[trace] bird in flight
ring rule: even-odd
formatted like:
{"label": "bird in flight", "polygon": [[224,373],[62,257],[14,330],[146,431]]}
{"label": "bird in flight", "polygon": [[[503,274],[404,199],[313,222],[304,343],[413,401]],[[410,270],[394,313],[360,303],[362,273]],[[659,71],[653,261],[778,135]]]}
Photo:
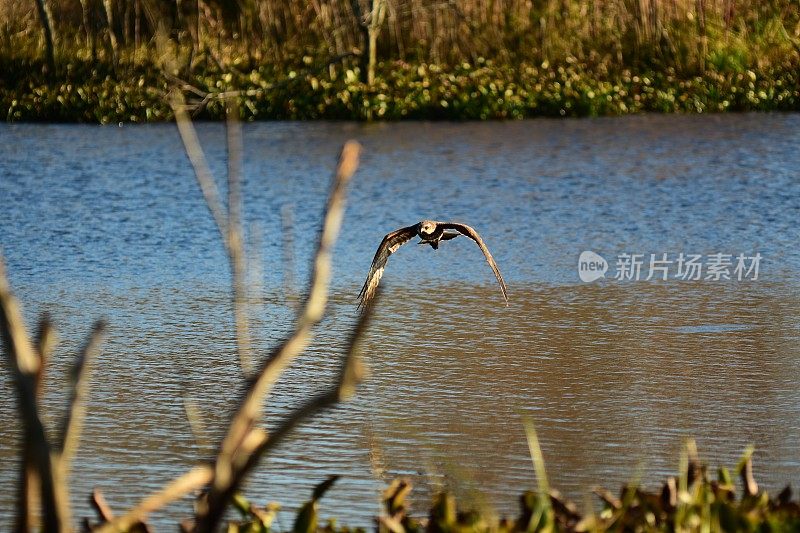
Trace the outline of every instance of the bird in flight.
{"label": "bird in flight", "polygon": [[374,296],[390,255],[397,251],[401,246],[416,236],[420,238],[419,245],[429,244],[434,250],[438,249],[440,241],[452,239],[460,235],[468,237],[474,241],[480,247],[500,286],[506,305],[508,305],[507,289],[498,267],[491,254],[476,230],[466,224],[424,220],[416,224],[399,229],[388,234],[384,237],[374,256],[368,275],[359,295],[359,307],[366,307]]}

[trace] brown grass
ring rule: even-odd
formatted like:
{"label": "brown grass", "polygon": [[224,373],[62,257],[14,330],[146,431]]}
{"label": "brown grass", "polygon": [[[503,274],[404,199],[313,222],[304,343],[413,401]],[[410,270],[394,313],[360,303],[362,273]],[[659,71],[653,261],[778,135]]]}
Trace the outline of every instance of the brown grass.
{"label": "brown grass", "polygon": [[[95,0],[88,32],[98,37],[100,58],[111,56],[111,36],[115,36],[129,58],[148,56],[147,48],[135,50],[137,41],[146,47],[161,28],[187,47],[186,61],[220,62],[253,61],[284,62],[305,54],[333,57],[366,49],[366,31],[374,4],[385,4],[377,41],[378,59],[422,60],[428,62],[457,63],[481,57],[504,61],[610,60],[626,64],[638,62],[666,64],[680,68],[702,68],[721,53],[757,65],[769,64],[797,51],[800,40],[800,13],[794,0],[360,0],[310,0],[273,0],[216,3],[209,1],[183,2],[180,13],[171,2],[155,0],[110,0],[117,23],[110,31],[101,5]],[[41,43],[39,23],[31,4],[1,0],[0,23],[6,48],[18,40]],[[86,57],[87,29],[83,25],[78,1],[50,0],[63,55],[75,54],[77,46]]]}

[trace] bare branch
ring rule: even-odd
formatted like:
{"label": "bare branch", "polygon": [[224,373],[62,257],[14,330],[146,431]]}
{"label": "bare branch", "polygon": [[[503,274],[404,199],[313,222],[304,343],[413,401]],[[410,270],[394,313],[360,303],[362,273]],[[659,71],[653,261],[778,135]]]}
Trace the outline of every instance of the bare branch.
{"label": "bare branch", "polygon": [[41,397],[44,391],[44,379],[46,371],[47,363],[57,342],[57,335],[50,317],[48,313],[43,313],[40,319],[36,334],[36,348],[39,356],[40,364],[36,379],[36,387],[37,397]]}
{"label": "bare branch", "polygon": [[[38,511],[41,507],[41,500],[40,496],[41,488],[37,471],[34,465],[31,450],[27,447],[22,450],[22,460],[20,466],[20,476],[18,510],[19,518],[17,526],[19,530],[27,530],[38,525]],[[46,370],[48,361],[56,341],[56,333],[48,313],[43,313],[40,319],[36,334],[36,350],[39,357],[39,368],[34,378],[35,386],[35,393],[37,400],[41,398],[44,392]]]}
{"label": "bare branch", "polygon": [[348,342],[344,360],[337,382],[333,388],[314,397],[304,404],[291,414],[269,435],[267,439],[260,443],[247,458],[246,462],[238,470],[238,475],[234,486],[238,486],[246,476],[257,464],[263,455],[275,447],[301,423],[338,403],[347,400],[354,394],[356,386],[362,382],[366,374],[366,369],[358,353],[358,343],[367,328],[375,306],[370,306],[359,316],[358,321],[352,331]]}
{"label": "bare branch", "polygon": [[64,481],[68,478],[72,459],[78,447],[86,410],[86,398],[89,382],[91,376],[93,359],[97,356],[105,333],[106,325],[104,321],[100,320],[95,323],[89,338],[80,353],[75,363],[72,376],[73,382],[72,396],[62,430],[61,451],[59,465]]}
{"label": "bare branch", "polygon": [[[234,250],[241,252],[242,247],[241,196],[242,168],[243,149],[242,130],[238,115],[239,109],[236,98],[230,98],[226,100],[227,106],[226,134],[228,163],[228,246],[232,255]],[[235,243],[233,237],[237,238]]]}
{"label": "bare branch", "polygon": [[230,98],[227,102],[227,119],[226,124],[228,159],[228,219],[226,244],[232,276],[233,306],[237,348],[242,369],[246,376],[250,373],[250,338],[248,322],[246,280],[246,260],[242,227],[241,206],[242,202],[241,193],[243,147],[241,125],[238,117],[239,109],[235,98]]}
{"label": "bare branch", "polygon": [[344,145],[334,178],[325,213],[316,253],[314,258],[309,290],[306,301],[293,333],[273,351],[254,380],[241,404],[221,445],[215,468],[214,481],[209,498],[208,508],[198,522],[200,531],[212,531],[218,523],[229,500],[236,474],[233,467],[235,454],[261,414],[263,402],[274,384],[285,369],[306,347],[310,339],[312,327],[322,319],[327,302],[327,293],[330,277],[331,251],[339,231],[343,215],[346,186],[358,166],[360,146],[356,141],[349,141]]}
{"label": "bare branch", "polygon": [[[68,506],[68,502],[58,502],[54,486],[54,475],[49,446],[38,410],[36,395],[36,381],[42,361],[34,350],[26,331],[19,305],[12,293],[6,276],[4,263],[0,258],[0,331],[12,374],[15,381],[24,432],[23,449],[27,451],[26,459],[30,461],[28,468],[36,472],[40,486],[43,517],[43,528],[47,531],[60,531],[63,526],[61,522],[62,506]],[[17,525],[18,529],[27,529],[29,515],[32,510],[26,504],[18,517]],[[27,502],[28,483],[22,483],[20,489],[26,493],[20,495],[19,502]]]}
{"label": "bare branch", "polygon": [[0,308],[2,312],[2,328],[3,337],[9,356],[12,360],[14,370],[26,375],[34,375],[38,372],[41,361],[34,350],[26,331],[19,305],[10,288],[6,274],[4,263],[0,257]]}
{"label": "bare branch", "polygon": [[293,309],[297,309],[297,303],[294,290],[295,285],[294,278],[295,265],[294,258],[294,228],[293,211],[291,205],[287,204],[281,208],[281,225],[282,247],[283,283],[284,297],[286,301]]}
{"label": "bare branch", "polygon": [[107,503],[102,493],[99,489],[95,488],[92,492],[92,495],[90,499],[90,503],[95,510],[102,521],[107,522],[113,520],[114,516],[113,511]]}
{"label": "bare branch", "polygon": [[199,465],[171,482],[160,491],[151,495],[143,500],[139,504],[124,515],[117,518],[108,523],[102,525],[94,531],[98,533],[109,533],[121,531],[126,531],[134,525],[144,521],[149,514],[186,495],[207,485],[212,480],[213,470],[210,465]]}
{"label": "bare branch", "polygon": [[[352,396],[356,387],[363,379],[366,373],[365,368],[358,354],[358,344],[371,319],[374,306],[370,306],[360,316],[349,337],[343,363],[336,384],[331,389],[311,398],[283,420],[270,435],[256,427],[245,439],[236,457],[238,463],[234,465],[233,479],[224,496],[230,498],[248,475],[257,465],[263,456],[280,444],[292,431],[302,423]],[[199,523],[208,529],[201,528],[200,531],[213,530],[214,524]]]}
{"label": "bare branch", "polygon": [[[53,458],[56,462],[54,474],[56,495],[59,502],[69,502],[69,478],[71,462],[78,448],[84,419],[86,411],[86,399],[92,366],[92,362],[100,348],[106,324],[101,320],[95,323],[89,338],[79,354],[72,372],[72,393],[63,425],[61,437],[61,453]],[[64,505],[62,509],[61,519],[64,524],[72,524],[71,507]]]}
{"label": "bare branch", "polygon": [[228,248],[228,236],[227,219],[221,203],[218,190],[202,149],[194,127],[186,111],[183,96],[173,90],[170,97],[170,104],[175,115],[177,125],[188,157],[193,167],[196,178],[205,199],[208,208],[220,232],[224,245]]}
{"label": "bare branch", "polygon": [[236,332],[237,349],[243,372],[248,375],[250,368],[250,343],[247,312],[246,308],[245,259],[241,218],[241,168],[242,148],[241,129],[238,119],[238,107],[233,96],[228,102],[228,119],[226,123],[228,156],[228,202],[227,215],[222,206],[219,193],[192,123],[186,112],[185,102],[179,93],[173,92],[170,102],[173,109],[186,152],[193,166],[196,178],[205,199],[207,206],[215,221],[227,253],[232,274],[233,302],[233,309]]}

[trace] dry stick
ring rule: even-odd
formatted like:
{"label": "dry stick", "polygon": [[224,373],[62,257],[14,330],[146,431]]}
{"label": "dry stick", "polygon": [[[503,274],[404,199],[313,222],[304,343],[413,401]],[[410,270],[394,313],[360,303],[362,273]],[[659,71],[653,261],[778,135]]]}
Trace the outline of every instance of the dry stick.
{"label": "dry stick", "polygon": [[[357,142],[349,141],[343,149],[326,213],[312,276],[311,287],[304,311],[296,332],[275,351],[262,370],[261,377],[268,373],[267,385],[271,385],[280,373],[305,345],[310,327],[321,319],[327,298],[327,286],[330,275],[330,252],[341,222],[343,206],[344,187],[357,167],[360,148]],[[161,491],[147,498],[129,512],[96,530],[103,533],[124,530],[141,521],[150,513],[187,494],[212,482],[216,476],[211,466],[201,465],[173,481]],[[245,429],[245,435],[241,440],[240,451],[246,454],[260,456],[273,446],[310,412],[311,407],[307,404],[292,417],[279,426],[272,440],[268,440],[265,432],[257,428],[251,430]],[[350,393],[363,373],[360,363],[345,364],[341,377],[347,381],[344,386],[340,384],[336,397],[337,401]],[[245,409],[251,396],[248,395],[231,427],[231,431],[237,420],[250,411]],[[329,406],[332,396],[329,392],[323,399],[310,402],[317,406]],[[365,312],[360,318],[358,332],[365,327],[369,314]],[[242,476],[252,467],[244,464],[240,471]],[[215,522],[208,522],[209,514],[206,519],[212,529],[221,517],[221,511]],[[259,401],[255,407],[257,416],[261,408]],[[273,368],[274,360],[279,362],[280,369]],[[249,459],[254,465],[258,458]],[[251,389],[251,393],[259,382],[260,378]]]}
{"label": "dry stick", "polygon": [[105,9],[108,26],[108,34],[112,51],[112,59],[115,70],[119,63],[119,47],[115,29],[116,21],[115,21],[113,4],[111,0],[103,0],[103,4]]}
{"label": "dry stick", "polygon": [[21,312],[17,301],[11,291],[6,274],[4,261],[0,257],[0,313],[0,326],[2,326],[3,339],[10,357],[12,357],[13,369],[27,376],[32,376],[37,374],[41,362],[32,345],[26,332]]}
{"label": "dry stick", "polygon": [[[28,337],[17,301],[11,292],[2,259],[0,259],[0,331],[16,385],[23,426],[23,449],[29,451],[32,465],[38,475],[40,485],[43,519],[43,527],[45,531],[60,531],[63,526],[61,522],[62,506],[69,502],[58,502],[54,485],[53,467],[50,452],[50,448],[38,410],[36,395],[36,378],[41,362]],[[20,509],[26,514],[18,516],[17,527],[22,530],[27,529],[27,509]]]}
{"label": "dry stick", "polygon": [[226,128],[228,157],[228,219],[226,245],[232,276],[233,306],[237,347],[241,365],[245,375],[249,375],[251,370],[250,351],[250,339],[248,323],[245,262],[246,258],[244,249],[241,216],[241,188],[243,147],[241,125],[238,119],[239,109],[235,98],[228,99]]}
{"label": "dry stick", "polygon": [[340,228],[343,215],[346,186],[357,167],[360,145],[354,141],[348,141],[343,147],[328,201],[314,261],[308,296],[294,331],[271,355],[263,365],[257,377],[250,387],[237,412],[221,445],[215,467],[214,481],[209,498],[207,511],[199,516],[199,531],[213,531],[220,519],[229,500],[236,473],[233,468],[234,455],[261,414],[263,402],[274,384],[285,369],[306,347],[310,339],[312,327],[322,319],[327,301],[327,292],[330,279],[331,252]]}
{"label": "dry stick", "polygon": [[[30,449],[24,448],[22,452],[22,460],[20,466],[20,477],[18,511],[20,519],[17,525],[19,530],[27,530],[37,525],[36,511],[41,507],[40,493],[41,489],[36,470],[33,465],[33,460]],[[37,400],[41,398],[44,392],[45,373],[48,361],[56,342],[56,333],[48,313],[43,313],[40,319],[36,334],[35,348],[40,360],[39,369],[35,377],[35,391]]]}
{"label": "dry stick", "polygon": [[[349,399],[354,394],[356,386],[363,380],[366,373],[365,368],[357,352],[357,344],[367,327],[374,308],[373,302],[360,316],[349,337],[341,370],[336,383],[333,388],[310,399],[285,418],[270,435],[257,428],[250,432],[243,442],[238,453],[232,482],[227,490],[226,499],[231,497],[264,455],[281,443],[299,424],[342,401]],[[216,524],[203,524],[210,531],[215,528]]]}
{"label": "dry stick", "polygon": [[36,0],[36,7],[43,30],[45,39],[45,47],[48,76],[55,76],[54,43],[53,17],[51,9],[46,0]]}
{"label": "dry stick", "polygon": [[294,275],[295,270],[294,251],[294,228],[293,211],[291,205],[285,204],[281,210],[282,263],[284,300],[296,311],[298,302],[295,298],[295,294],[294,290],[295,286]]}
{"label": "dry stick", "polygon": [[357,351],[357,345],[368,325],[375,305],[373,301],[360,316],[349,338],[343,364],[336,385],[330,390],[314,397],[299,407],[285,419],[279,425],[269,436],[255,446],[252,452],[243,458],[243,463],[236,470],[234,482],[230,490],[232,494],[248,474],[258,463],[265,453],[274,448],[301,423],[307,419],[340,402],[348,399],[354,394],[356,386],[363,381],[366,371]]}
{"label": "dry stick", "polygon": [[160,491],[149,496],[143,500],[135,507],[123,515],[95,529],[94,533],[108,533],[128,530],[134,525],[145,520],[149,514],[186,495],[207,485],[212,480],[213,468],[208,465],[199,465],[172,481]]}
{"label": "dry stick", "polygon": [[249,335],[247,323],[245,284],[245,263],[241,225],[240,206],[241,202],[240,185],[241,132],[237,121],[230,114],[227,124],[227,138],[229,157],[229,191],[227,216],[222,206],[217,188],[193,125],[186,111],[182,96],[174,93],[170,103],[175,114],[176,120],[186,152],[194,169],[196,178],[208,207],[220,233],[227,253],[232,274],[233,296],[233,308],[235,321],[237,349],[242,369],[245,374],[249,374]]}
{"label": "dry stick", "polygon": [[36,380],[37,388],[37,397],[40,399],[44,391],[44,380],[47,364],[57,342],[57,335],[50,317],[48,313],[43,313],[40,319],[37,331],[35,344],[40,360],[40,365]]}
{"label": "dry stick", "polygon": [[195,130],[185,108],[185,104],[181,95],[173,93],[170,103],[175,115],[177,125],[188,157],[193,167],[196,179],[205,199],[208,208],[216,224],[226,248],[228,247],[227,236],[228,232],[227,225],[227,218],[222,206],[214,179],[207,162]]}
{"label": "dry stick", "polygon": [[[80,435],[86,411],[85,403],[91,371],[91,363],[99,350],[106,324],[101,320],[96,322],[89,338],[77,358],[72,374],[73,384],[72,394],[63,423],[61,435],[61,447],[60,454],[54,456],[54,476],[57,501],[62,502],[69,502],[69,487],[68,482],[72,458],[75,454],[79,445]],[[70,505],[63,505],[61,511],[62,524],[71,525],[72,519]]]}
{"label": "dry stick", "polygon": [[90,503],[97,513],[100,519],[104,522],[109,522],[113,520],[114,516],[113,511],[106,501],[102,493],[99,489],[95,488],[92,492],[92,495],[90,499]]}
{"label": "dry stick", "polygon": [[64,474],[68,474],[71,462],[78,447],[82,426],[86,411],[86,396],[91,375],[93,359],[97,356],[105,333],[106,326],[105,321],[99,320],[94,325],[89,338],[77,358],[73,371],[73,389],[68,412],[63,424],[60,460],[60,467]]}

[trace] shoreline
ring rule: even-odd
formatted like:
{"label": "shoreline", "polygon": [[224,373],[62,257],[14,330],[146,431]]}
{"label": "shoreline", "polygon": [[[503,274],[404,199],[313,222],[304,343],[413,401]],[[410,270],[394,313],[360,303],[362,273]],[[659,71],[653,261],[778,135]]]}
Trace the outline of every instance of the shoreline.
{"label": "shoreline", "polygon": [[324,71],[261,66],[244,71],[196,70],[182,78],[145,64],[121,65],[115,75],[110,68],[77,62],[62,66],[60,77],[48,78],[37,65],[4,60],[10,80],[0,80],[0,107],[5,122],[112,123],[157,123],[173,119],[167,98],[170,91],[182,91],[196,120],[220,120],[225,118],[224,97],[236,97],[242,121],[298,120],[392,121],[415,120],[444,121],[502,120],[544,117],[592,117],[655,113],[702,114],[706,113],[800,111],[800,61],[762,69],[710,70],[694,74],[678,73],[673,69],[627,68],[609,72],[607,64],[589,65],[576,62],[506,65],[481,60],[454,66],[398,61],[381,62],[371,87],[361,81],[358,67],[337,66]]}

